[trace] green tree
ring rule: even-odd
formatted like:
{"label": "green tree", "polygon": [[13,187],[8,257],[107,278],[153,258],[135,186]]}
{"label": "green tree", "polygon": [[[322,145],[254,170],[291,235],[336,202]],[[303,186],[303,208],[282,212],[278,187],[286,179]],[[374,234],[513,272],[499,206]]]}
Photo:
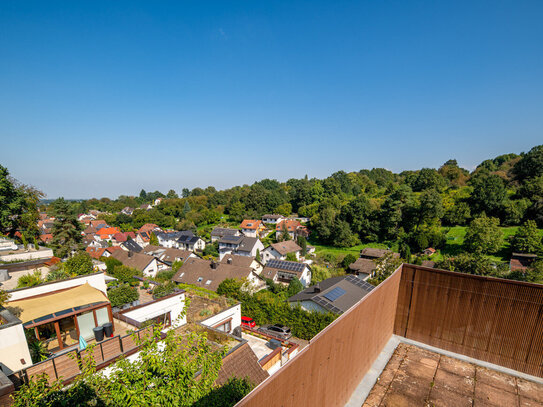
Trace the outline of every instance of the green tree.
{"label": "green tree", "polygon": [[287,253],[286,258],[287,261],[294,261],[294,262],[298,261],[296,257],[296,254],[292,252],[291,253]]}
{"label": "green tree", "polygon": [[297,239],[297,243],[301,248],[301,255],[304,256],[307,254],[307,239],[303,236],[298,236]]}
{"label": "green tree", "polygon": [[304,289],[304,288],[302,284],[298,278],[294,277],[289,283],[288,287],[287,292],[288,297],[295,295]]}
{"label": "green tree", "polygon": [[284,216],[289,216],[292,212],[292,205],[289,203],[285,203],[280,205],[275,208],[275,212]]}
{"label": "green tree", "polygon": [[18,218],[22,213],[25,208],[25,202],[24,197],[16,187],[15,182],[10,176],[8,169],[0,165],[0,234],[11,234],[19,227]]}
{"label": "green tree", "polygon": [[281,233],[279,239],[278,237],[278,241],[287,241],[292,239],[288,230],[287,223],[286,221],[283,221],[281,225]]}
{"label": "green tree", "polygon": [[220,283],[217,289],[217,294],[228,297],[233,298],[238,298],[241,289],[244,283],[242,280],[234,279],[227,278]]}
{"label": "green tree", "polygon": [[55,250],[57,256],[61,258],[71,254],[72,250],[76,250],[81,248],[82,235],[81,234],[82,229],[81,225],[72,211],[69,202],[65,201],[64,198],[60,198],[51,203],[51,213],[55,218],[52,230],[53,239],[51,243]]}
{"label": "green tree", "polygon": [[91,274],[93,271],[93,265],[91,256],[85,251],[81,251],[76,254],[67,260],[63,265],[67,273],[68,273],[72,276],[76,276],[80,275]]}
{"label": "green tree", "polygon": [[38,269],[32,273],[26,274],[22,276],[20,276],[17,282],[17,288],[31,287],[34,286],[41,284],[44,282],[41,275],[41,271]]}
{"label": "green tree", "polygon": [[536,222],[532,220],[527,220],[524,224],[520,226],[515,234],[511,244],[513,252],[528,253],[539,253],[542,248],[542,240],[541,236],[538,231]]}
{"label": "green tree", "polygon": [[[168,330],[162,341],[160,329],[154,329],[152,334],[141,339],[133,338],[142,347],[138,358],[131,359],[125,358],[117,361],[108,375],[96,371],[96,365],[92,357],[94,344],[89,346],[90,352],[82,358],[81,367],[82,373],[65,392],[62,384],[59,380],[48,386],[46,378],[37,382],[31,381],[23,386],[15,395],[14,407],[35,405],[39,407],[52,406],[121,406],[132,407],[148,405],[153,406],[190,406],[207,396],[217,388],[214,384],[217,379],[226,349],[216,350],[208,340],[205,334],[191,333],[180,335],[174,330]],[[244,387],[227,393],[230,402],[248,390]]]}
{"label": "green tree", "polygon": [[183,209],[183,214],[185,215],[189,212],[191,211],[191,207],[188,201],[185,201],[185,203]]}
{"label": "green tree", "polygon": [[259,262],[261,262],[262,261],[261,256],[260,249],[257,249],[255,260]]}
{"label": "green tree", "polygon": [[166,195],[166,198],[171,199],[177,199],[178,197],[177,193],[172,189],[170,189]]}
{"label": "green tree", "polygon": [[158,246],[159,244],[158,238],[154,232],[152,232],[150,233],[150,237],[149,244],[151,245]]}
{"label": "green tree", "polygon": [[343,268],[347,269],[349,266],[350,265],[356,261],[356,256],[350,253],[349,253],[343,258],[342,263]]}
{"label": "green tree", "polygon": [[137,281],[133,276],[140,276],[138,277],[144,276],[142,272],[134,268],[129,267],[124,265],[116,265],[113,269],[111,276],[115,277],[119,282],[129,283],[133,283]]}
{"label": "green tree", "polygon": [[468,252],[480,254],[489,254],[497,252],[501,246],[503,238],[503,234],[499,226],[499,219],[495,218],[491,218],[484,216],[473,219],[467,230],[464,241],[464,246]]}
{"label": "green tree", "polygon": [[504,182],[500,177],[494,174],[487,175],[482,174],[470,180],[474,190],[473,191],[470,198],[471,206],[474,213],[479,214],[484,213],[488,216],[493,216],[498,217],[502,213],[505,198],[507,193]]}
{"label": "green tree", "polygon": [[517,162],[513,169],[514,175],[515,173],[517,179],[522,180],[529,178],[538,177],[543,175],[543,145],[539,145],[534,147]]}
{"label": "green tree", "polygon": [[453,258],[449,257],[446,257],[437,263],[437,267],[443,269],[470,274],[488,276],[493,276],[496,272],[496,270],[489,258],[479,253],[461,253]]}
{"label": "green tree", "polygon": [[132,287],[126,284],[123,284],[108,290],[108,298],[110,301],[112,307],[118,307],[131,302],[136,301],[139,297],[138,291],[136,287]]}

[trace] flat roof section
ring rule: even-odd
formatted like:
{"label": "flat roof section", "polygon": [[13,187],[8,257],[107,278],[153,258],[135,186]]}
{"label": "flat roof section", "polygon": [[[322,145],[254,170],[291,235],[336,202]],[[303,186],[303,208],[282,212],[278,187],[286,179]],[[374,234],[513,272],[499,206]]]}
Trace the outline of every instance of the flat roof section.
{"label": "flat roof section", "polygon": [[366,399],[362,407],[406,406],[447,406],[452,407],[475,406],[523,406],[527,407],[543,405],[543,385],[467,362],[430,351],[410,344],[400,343]]}

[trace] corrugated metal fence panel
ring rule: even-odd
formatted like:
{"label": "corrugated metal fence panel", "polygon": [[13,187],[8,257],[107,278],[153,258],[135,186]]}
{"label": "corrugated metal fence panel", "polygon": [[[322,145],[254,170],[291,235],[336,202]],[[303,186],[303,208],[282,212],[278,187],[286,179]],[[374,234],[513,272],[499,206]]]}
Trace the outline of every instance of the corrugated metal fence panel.
{"label": "corrugated metal fence panel", "polygon": [[427,344],[537,376],[543,377],[543,285],[533,284],[475,276],[408,265],[404,265],[399,290],[397,313],[395,324],[395,333]]}
{"label": "corrugated metal fence panel", "polygon": [[401,270],[398,271],[314,338],[309,345],[275,374],[258,387],[237,405],[263,407],[270,406],[294,407],[311,406],[344,406],[393,333]]}

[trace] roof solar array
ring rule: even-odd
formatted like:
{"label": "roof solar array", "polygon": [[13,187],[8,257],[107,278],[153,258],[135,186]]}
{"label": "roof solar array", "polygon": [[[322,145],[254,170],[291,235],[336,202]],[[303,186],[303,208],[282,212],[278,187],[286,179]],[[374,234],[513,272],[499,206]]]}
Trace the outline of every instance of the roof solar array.
{"label": "roof solar array", "polygon": [[266,264],[267,267],[275,268],[283,270],[298,272],[302,273],[306,265],[304,263],[300,263],[288,261],[277,260],[273,259],[274,260],[269,260]]}
{"label": "roof solar array", "polygon": [[339,287],[336,287],[322,296],[326,297],[325,298],[332,302],[336,300],[345,294],[346,292],[343,288]]}
{"label": "roof solar array", "polygon": [[312,299],[312,301],[313,301],[324,308],[334,313],[338,314],[342,314],[343,312],[342,310],[336,307],[329,302],[325,300],[321,297],[317,296]]}
{"label": "roof solar array", "polygon": [[345,279],[347,281],[358,286],[359,287],[367,291],[372,291],[375,287],[372,285],[363,280],[356,276],[352,275],[348,275]]}

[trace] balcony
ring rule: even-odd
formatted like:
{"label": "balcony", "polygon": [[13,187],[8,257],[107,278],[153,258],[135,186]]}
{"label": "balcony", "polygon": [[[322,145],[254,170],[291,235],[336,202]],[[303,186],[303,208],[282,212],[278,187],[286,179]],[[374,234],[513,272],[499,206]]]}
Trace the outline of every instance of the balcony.
{"label": "balcony", "polygon": [[543,405],[543,285],[469,275],[411,265],[402,265],[385,281],[311,340],[309,345],[279,371],[239,402],[237,406],[388,406],[475,405],[493,406],[514,405]]}

